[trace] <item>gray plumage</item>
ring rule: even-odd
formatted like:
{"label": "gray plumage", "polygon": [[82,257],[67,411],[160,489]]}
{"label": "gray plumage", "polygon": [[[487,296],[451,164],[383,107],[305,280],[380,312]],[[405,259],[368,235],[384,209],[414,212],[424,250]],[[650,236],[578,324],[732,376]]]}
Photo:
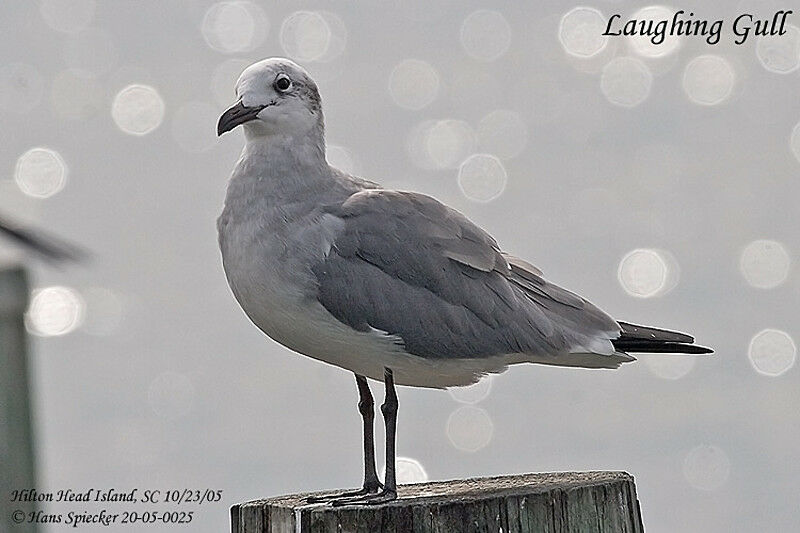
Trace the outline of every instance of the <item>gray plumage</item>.
{"label": "gray plumage", "polygon": [[509,263],[493,238],[456,211],[423,194],[378,190],[366,190],[353,195],[340,205],[329,206],[326,211],[344,220],[344,230],[336,237],[328,257],[311,268],[319,282],[318,300],[338,319],[361,332],[374,328],[400,337],[411,354],[433,358],[476,358],[515,353],[531,353],[553,356],[578,349],[612,354],[611,343],[605,344],[597,338],[613,339],[619,336],[619,327],[613,319],[580,297],[546,281],[538,273],[525,269],[520,262]]}

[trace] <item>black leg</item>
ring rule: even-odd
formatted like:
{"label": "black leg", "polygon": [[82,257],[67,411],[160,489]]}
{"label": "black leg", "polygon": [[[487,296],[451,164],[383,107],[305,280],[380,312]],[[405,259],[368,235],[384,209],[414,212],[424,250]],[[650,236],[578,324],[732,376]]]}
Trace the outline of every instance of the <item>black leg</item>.
{"label": "black leg", "polygon": [[396,429],[398,406],[398,401],[394,385],[393,372],[387,368],[385,370],[385,386],[386,390],[384,403],[381,408],[385,423],[386,443],[386,471],[384,493],[393,495],[392,499],[396,498],[396,456],[395,452],[396,434]]}
{"label": "black leg", "polygon": [[395,450],[396,426],[398,407],[398,401],[395,389],[392,369],[386,368],[384,373],[385,389],[385,400],[381,408],[385,423],[386,443],[386,474],[384,486],[380,492],[356,497],[335,499],[331,502],[334,506],[363,504],[368,505],[376,505],[397,499]]}
{"label": "black leg", "polygon": [[377,492],[382,486],[378,478],[375,463],[374,434],[374,401],[365,376],[356,375],[356,380],[360,396],[359,407],[359,411],[362,416],[363,426],[363,434],[364,478],[363,489],[370,493]]}
{"label": "black leg", "polygon": [[359,392],[359,411],[362,417],[363,427],[364,469],[364,481],[362,489],[329,496],[316,497],[312,496],[306,500],[310,503],[317,503],[335,500],[339,498],[347,498],[377,493],[382,486],[378,478],[375,463],[374,436],[374,401],[365,376],[355,374],[356,382]]}

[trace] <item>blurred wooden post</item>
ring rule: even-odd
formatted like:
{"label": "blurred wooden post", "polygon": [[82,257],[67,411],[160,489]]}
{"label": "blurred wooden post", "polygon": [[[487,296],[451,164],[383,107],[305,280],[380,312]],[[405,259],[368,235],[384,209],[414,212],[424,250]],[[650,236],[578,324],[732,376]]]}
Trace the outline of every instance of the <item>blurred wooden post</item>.
{"label": "blurred wooden post", "polygon": [[378,506],[354,506],[334,507],[324,504],[306,504],[305,499],[311,494],[298,494],[253,501],[231,507],[231,533],[376,533],[453,533],[457,532],[550,533],[642,533],[643,527],[633,477],[624,472],[567,472],[522,475],[437,482],[400,486],[398,501]]}
{"label": "blurred wooden post", "polygon": [[25,271],[19,267],[0,269],[0,506],[0,530],[15,533],[32,533],[39,530],[35,524],[17,524],[11,515],[18,510],[28,513],[35,510],[35,504],[26,502],[11,502],[12,490],[35,489],[35,478],[32,424],[29,397],[29,383],[26,330],[24,324],[24,316],[28,303],[28,285]]}

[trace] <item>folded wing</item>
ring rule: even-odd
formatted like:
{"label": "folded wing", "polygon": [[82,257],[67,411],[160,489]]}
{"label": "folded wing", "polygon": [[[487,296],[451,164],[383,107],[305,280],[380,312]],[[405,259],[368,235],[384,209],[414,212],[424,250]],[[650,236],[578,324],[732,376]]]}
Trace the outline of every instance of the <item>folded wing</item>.
{"label": "folded wing", "polygon": [[502,253],[494,239],[458,212],[425,195],[385,190],[367,190],[354,194],[342,204],[329,207],[326,211],[344,221],[343,229],[336,238],[327,257],[313,268],[318,281],[318,299],[338,320],[360,331],[380,330],[401,338],[410,353],[429,358],[477,358],[508,354],[524,354],[555,359],[573,353],[584,353],[608,356],[615,353],[611,340],[619,337],[620,327],[613,319],[582,298],[543,279],[539,270],[523,261]]}

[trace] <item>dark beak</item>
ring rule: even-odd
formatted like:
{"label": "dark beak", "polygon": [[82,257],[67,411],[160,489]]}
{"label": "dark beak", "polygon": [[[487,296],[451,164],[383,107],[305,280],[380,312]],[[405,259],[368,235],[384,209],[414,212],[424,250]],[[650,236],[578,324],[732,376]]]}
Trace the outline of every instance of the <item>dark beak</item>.
{"label": "dark beak", "polygon": [[266,106],[247,107],[240,101],[223,113],[220,118],[218,123],[217,130],[219,136],[242,124],[255,119],[260,111]]}

